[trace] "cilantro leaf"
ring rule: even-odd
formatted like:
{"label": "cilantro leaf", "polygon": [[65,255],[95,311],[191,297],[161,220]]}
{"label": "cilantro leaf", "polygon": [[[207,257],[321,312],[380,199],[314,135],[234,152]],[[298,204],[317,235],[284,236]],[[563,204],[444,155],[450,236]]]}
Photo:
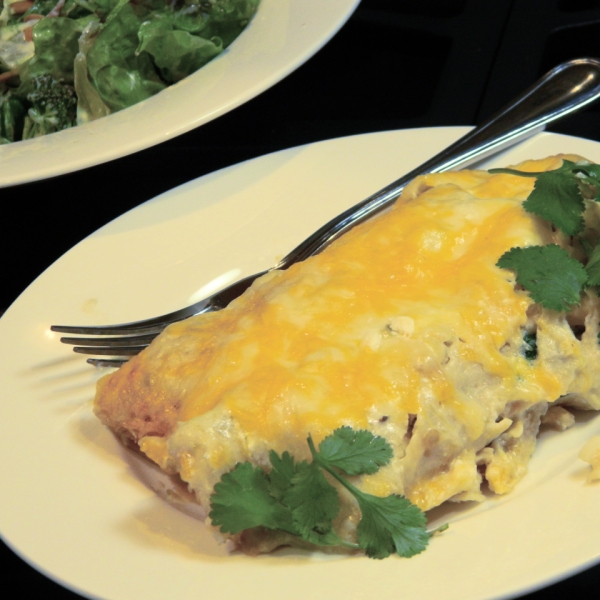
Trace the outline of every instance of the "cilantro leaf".
{"label": "cilantro leaf", "polygon": [[270,485],[270,494],[278,500],[282,499],[285,493],[292,486],[292,479],[296,473],[296,466],[293,458],[288,452],[284,452],[281,457],[272,449],[269,455],[272,469],[269,475]]}
{"label": "cilantro leaf", "polygon": [[513,248],[502,256],[497,263],[497,267],[514,270],[517,274],[516,281],[529,291],[533,299],[548,308],[559,311],[567,310],[573,305],[579,303],[581,291],[587,280],[587,274],[583,266],[563,249],[556,245],[552,244],[544,246],[533,246],[525,248]]}
{"label": "cilantro leaf", "polygon": [[294,527],[290,510],[278,502],[269,492],[269,478],[264,471],[248,462],[238,463],[232,471],[223,475],[220,482],[215,485],[215,491],[211,498],[211,509],[209,516],[213,525],[220,526],[221,532],[234,534],[244,530],[259,526],[263,526],[272,529],[279,529],[292,533],[297,533]]}
{"label": "cilantro leaf", "polygon": [[362,518],[357,528],[358,542],[369,557],[381,559],[387,557],[395,551],[399,556],[410,557],[423,551],[427,546],[430,536],[426,529],[426,518],[423,512],[417,507],[411,504],[409,500],[399,495],[392,495],[382,498],[359,492],[356,496],[362,514]]}
{"label": "cilantro leaf", "polygon": [[337,515],[339,511],[339,499],[337,491],[326,479],[316,462],[308,463],[304,461],[297,465],[297,472],[292,481],[292,485],[286,492],[283,499],[284,504],[291,509],[294,523],[297,528],[304,537],[308,537],[312,532],[321,533],[328,533],[332,528],[332,521]]}
{"label": "cilantro leaf", "polygon": [[585,207],[577,179],[573,176],[564,172],[550,171],[538,175],[532,192],[523,204],[526,211],[536,214],[549,221],[568,235],[575,235],[581,232],[584,226],[583,213]]}
{"label": "cilantro leaf", "polygon": [[588,274],[589,282],[588,280],[589,285],[596,286],[600,285],[600,244],[597,244],[592,251],[589,259],[587,264],[585,268]]}
{"label": "cilantro leaf", "polygon": [[388,464],[392,457],[393,452],[390,446],[384,438],[377,436],[366,430],[354,431],[351,427],[346,426],[337,429],[323,440],[319,446],[320,459],[327,462],[330,466],[337,467],[349,475],[371,474],[377,472],[380,466]]}

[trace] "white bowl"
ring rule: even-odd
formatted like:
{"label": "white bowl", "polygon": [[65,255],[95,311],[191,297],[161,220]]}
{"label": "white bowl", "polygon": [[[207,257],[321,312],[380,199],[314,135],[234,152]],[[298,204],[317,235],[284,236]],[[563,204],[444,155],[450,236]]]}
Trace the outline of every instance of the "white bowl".
{"label": "white bowl", "polygon": [[360,0],[262,0],[256,15],[246,29],[232,45],[214,60],[194,74],[142,103],[85,125],[31,140],[0,146],[0,187],[34,181],[82,169],[127,155],[165,141],[213,120],[256,96],[281,80],[311,57],[334,35],[350,16]]}

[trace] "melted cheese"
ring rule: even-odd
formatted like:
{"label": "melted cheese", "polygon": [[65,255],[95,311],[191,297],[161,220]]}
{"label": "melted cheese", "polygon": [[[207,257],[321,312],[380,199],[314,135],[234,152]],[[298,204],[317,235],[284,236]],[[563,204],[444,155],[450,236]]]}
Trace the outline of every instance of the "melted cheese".
{"label": "melted cheese", "polygon": [[[226,309],[171,325],[148,349],[99,383],[96,412],[113,429],[140,441],[141,449],[166,470],[179,472],[205,506],[216,481],[238,461],[249,460],[266,467],[268,450],[290,451],[299,458],[307,457],[306,437],[310,433],[317,442],[342,424],[384,435],[394,448],[394,461],[374,475],[359,478],[361,487],[376,494],[401,493],[426,510],[448,499],[481,500],[482,465],[491,488],[499,493],[508,492],[524,474],[546,404],[559,398],[587,408],[600,408],[600,355],[597,342],[598,300],[588,296],[584,317],[589,331],[578,341],[564,315],[536,308],[528,294],[516,288],[514,274],[495,265],[510,247],[569,242],[521,207],[533,186],[534,179],[476,171],[465,171],[417,177],[390,211],[352,230],[322,253],[284,271],[268,273]],[[522,338],[525,328],[537,328],[539,356],[533,362],[524,358]],[[561,164],[560,156],[521,164],[523,170],[553,169]]]}

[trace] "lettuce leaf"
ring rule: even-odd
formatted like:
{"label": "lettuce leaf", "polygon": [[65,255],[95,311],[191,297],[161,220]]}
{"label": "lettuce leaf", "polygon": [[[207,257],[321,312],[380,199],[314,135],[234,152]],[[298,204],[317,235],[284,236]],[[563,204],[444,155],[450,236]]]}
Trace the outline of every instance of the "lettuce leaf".
{"label": "lettuce leaf", "polygon": [[110,109],[116,111],[131,106],[152,96],[166,87],[154,68],[149,54],[145,52],[136,54],[138,43],[138,31],[144,19],[139,15],[131,4],[118,5],[110,14],[105,25],[96,37],[96,41],[87,54],[87,61],[90,78],[103,101]]}
{"label": "lettuce leaf", "polygon": [[168,83],[174,83],[186,77],[206,64],[224,50],[221,38],[216,37],[208,40],[185,31],[173,30],[173,20],[168,18],[157,18],[146,22],[141,25],[138,35],[140,42],[138,53],[145,51],[152,57],[162,76]]}
{"label": "lettuce leaf", "polygon": [[256,12],[260,0],[216,0],[211,3],[210,18],[210,22],[203,32],[203,36],[208,38],[213,37],[220,37],[223,41],[224,48],[228,47],[239,35],[243,30]]}
{"label": "lettuce leaf", "polygon": [[198,4],[193,4],[178,11],[174,14],[173,23],[173,27],[178,30],[186,31],[190,33],[201,34],[203,31],[211,22],[209,13],[204,10]]}

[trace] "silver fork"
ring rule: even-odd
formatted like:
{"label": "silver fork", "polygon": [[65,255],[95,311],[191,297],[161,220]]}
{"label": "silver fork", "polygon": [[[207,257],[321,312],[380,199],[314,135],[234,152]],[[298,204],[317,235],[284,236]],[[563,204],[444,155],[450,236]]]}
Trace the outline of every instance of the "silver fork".
{"label": "silver fork", "polygon": [[274,269],[286,269],[293,264],[317,253],[352,227],[389,207],[397,198],[406,184],[420,174],[428,172],[436,173],[464,167],[505,149],[543,130],[546,125],[576,111],[598,99],[600,95],[600,61],[587,57],[566,62],[553,69],[499,112],[428,161],[328,222],[293,250],[271,269],[248,276],[205,299],[193,305],[165,315],[141,321],[108,326],[51,326],[52,331],[70,334],[92,335],[101,337],[61,337],[61,343],[75,344],[74,352],[119,358],[89,358],[88,362],[97,366],[119,366],[141,351],[168,325],[195,315],[220,310],[244,292],[257,278]]}

